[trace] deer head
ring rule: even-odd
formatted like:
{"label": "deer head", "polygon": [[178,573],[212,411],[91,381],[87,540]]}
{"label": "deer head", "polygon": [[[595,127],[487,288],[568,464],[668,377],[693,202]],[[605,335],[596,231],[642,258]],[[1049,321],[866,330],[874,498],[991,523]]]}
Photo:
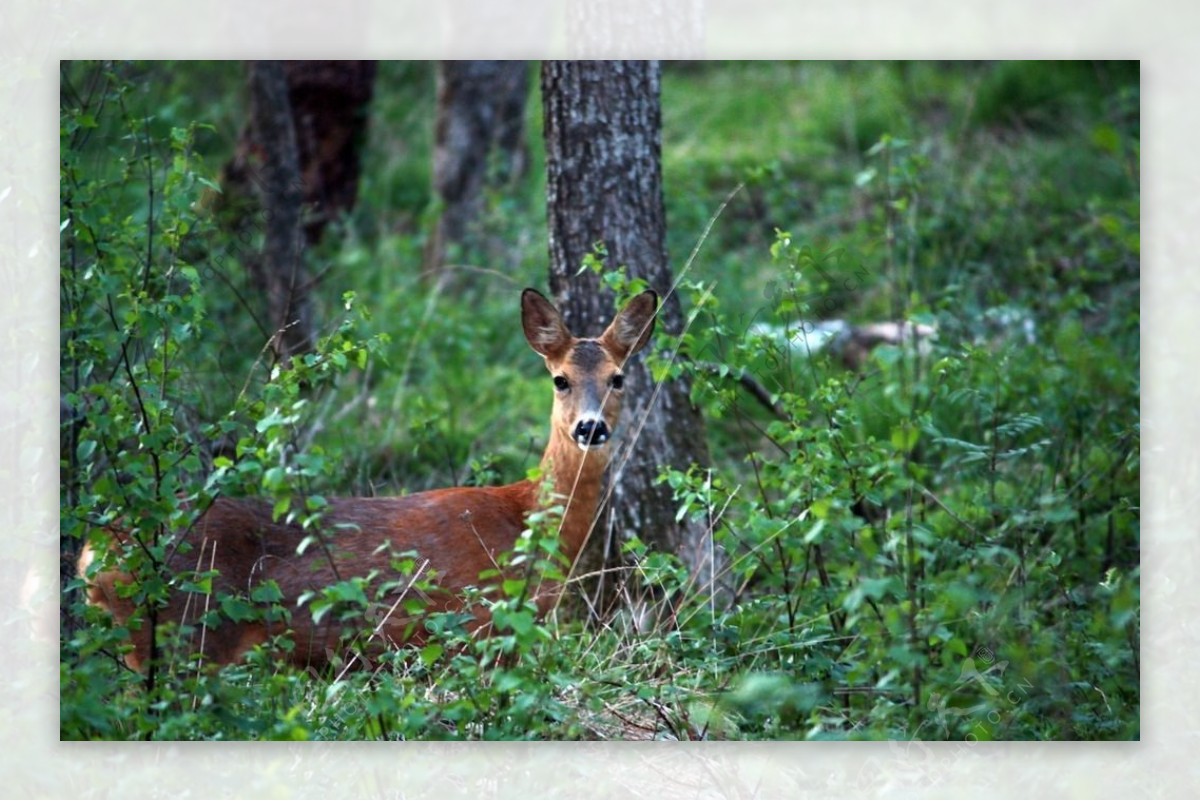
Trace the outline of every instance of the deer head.
{"label": "deer head", "polygon": [[628,359],[646,345],[652,335],[658,295],[650,289],[631,299],[598,338],[576,338],[566,326],[558,310],[536,290],[526,289],[522,295],[522,320],[525,336],[533,350],[543,356],[555,386],[555,396],[552,417],[552,437],[568,439],[584,451],[605,449],[617,428],[624,385],[624,367]]}

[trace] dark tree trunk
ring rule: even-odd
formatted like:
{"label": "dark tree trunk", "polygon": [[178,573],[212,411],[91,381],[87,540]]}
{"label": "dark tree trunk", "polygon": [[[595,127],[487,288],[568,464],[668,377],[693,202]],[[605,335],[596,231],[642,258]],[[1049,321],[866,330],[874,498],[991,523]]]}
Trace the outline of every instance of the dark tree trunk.
{"label": "dark tree trunk", "polygon": [[[242,129],[234,156],[223,168],[222,195],[217,204],[224,224],[243,241],[249,241],[259,220],[265,222],[267,243],[261,258],[248,253],[242,255],[258,290],[266,296],[271,327],[276,333],[284,319],[294,322],[285,335],[275,337],[276,351],[282,355],[304,351],[313,345],[315,333],[308,295],[310,280],[292,280],[290,264],[300,267],[299,255],[292,261],[285,228],[304,231],[297,248],[317,245],[329,223],[355,207],[368,119],[377,66],[373,61],[289,61],[248,64],[251,89],[250,117]],[[295,278],[304,279],[302,269]]]}
{"label": "dark tree trunk", "polygon": [[[551,265],[550,287],[569,327],[579,336],[595,336],[614,311],[614,298],[591,270],[580,273],[580,265],[598,240],[605,244],[608,267],[626,266],[631,276],[644,278],[663,298],[657,324],[668,334],[680,334],[684,320],[678,297],[672,291],[672,277],[665,246],[665,217],[660,162],[660,68],[655,62],[590,62],[546,61],[542,67],[547,173],[547,206]],[[710,532],[702,525],[675,519],[676,507],[669,487],[655,483],[663,466],[683,468],[708,462],[703,420],[690,400],[687,380],[669,381],[656,388],[642,359],[627,368],[622,441],[613,459],[611,504],[604,510],[574,574],[581,575],[619,564],[619,545],[634,534],[653,547],[681,555],[703,582],[709,579]],[[587,586],[589,596],[606,608],[611,601],[611,582],[600,581]]]}
{"label": "dark tree trunk", "polygon": [[258,61],[250,66],[251,124],[255,139],[263,148],[260,190],[266,225],[259,281],[266,291],[271,324],[274,330],[272,346],[281,357],[310,350],[315,340],[307,274],[302,264],[301,219],[302,190],[298,151],[287,91],[287,81],[282,64],[277,61]]}
{"label": "dark tree trunk", "polygon": [[502,187],[524,175],[527,159],[523,134],[523,118],[528,89],[528,64],[521,61],[447,61],[439,63],[437,75],[437,111],[433,168],[433,188],[442,205],[442,211],[431,234],[425,255],[424,273],[427,279],[441,275],[448,253],[455,249],[467,252],[481,244],[477,225],[483,208],[485,186]]}
{"label": "dark tree trunk", "polygon": [[[307,244],[311,246],[319,242],[328,224],[341,214],[351,211],[356,203],[371,102],[378,65],[373,61],[283,61],[282,66],[287,85],[287,97],[295,137],[304,207],[303,227]],[[249,212],[238,207],[262,182],[261,170],[266,154],[266,144],[257,139],[253,122],[249,120],[240,133],[235,153],[223,169],[223,189],[233,212],[243,216]]]}
{"label": "dark tree trunk", "polygon": [[318,243],[327,225],[355,207],[362,161],[362,152],[366,139],[369,108],[378,64],[372,61],[283,61],[296,137],[305,206],[304,229],[307,243],[311,246]]}

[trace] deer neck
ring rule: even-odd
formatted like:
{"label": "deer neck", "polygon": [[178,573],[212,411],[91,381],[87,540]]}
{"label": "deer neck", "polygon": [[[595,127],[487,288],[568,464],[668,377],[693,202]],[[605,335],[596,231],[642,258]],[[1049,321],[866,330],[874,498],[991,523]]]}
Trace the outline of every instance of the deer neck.
{"label": "deer neck", "polygon": [[542,475],[550,478],[553,496],[543,503],[552,506],[561,506],[565,509],[560,530],[560,540],[564,554],[573,561],[584,545],[599,506],[605,471],[609,463],[611,446],[585,451],[564,435],[552,437],[543,456],[541,464]]}

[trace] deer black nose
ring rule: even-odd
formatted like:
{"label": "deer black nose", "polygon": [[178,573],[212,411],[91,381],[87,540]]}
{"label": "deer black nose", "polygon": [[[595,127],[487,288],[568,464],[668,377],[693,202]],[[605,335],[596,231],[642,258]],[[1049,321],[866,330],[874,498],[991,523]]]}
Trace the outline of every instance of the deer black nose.
{"label": "deer black nose", "polygon": [[603,444],[610,438],[610,431],[604,419],[587,419],[579,422],[576,426],[574,432],[574,438],[581,447],[586,447]]}

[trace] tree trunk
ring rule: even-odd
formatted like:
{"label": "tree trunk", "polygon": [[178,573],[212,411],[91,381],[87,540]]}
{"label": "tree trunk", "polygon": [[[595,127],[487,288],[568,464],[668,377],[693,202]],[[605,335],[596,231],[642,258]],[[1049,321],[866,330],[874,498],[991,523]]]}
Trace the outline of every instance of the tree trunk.
{"label": "tree trunk", "polygon": [[[222,195],[214,201],[224,225],[241,241],[249,241],[258,220],[265,220],[267,244],[261,257],[245,252],[242,258],[258,290],[265,295],[277,354],[288,355],[310,349],[316,336],[309,298],[310,282],[304,275],[300,260],[303,245],[316,246],[329,224],[355,206],[369,111],[378,66],[374,61],[289,61],[248,63],[251,91],[249,119],[240,133],[235,154],[222,169]],[[302,228],[304,237],[291,254],[290,231]],[[281,325],[285,320],[293,324],[280,336]],[[292,265],[300,270],[292,280]]]}
{"label": "tree trunk", "polygon": [[352,210],[356,202],[370,106],[378,63],[371,61],[283,61],[296,138],[305,207],[304,227],[306,242],[310,247],[318,243],[326,226],[340,215]]}
{"label": "tree trunk", "polygon": [[255,139],[263,148],[261,200],[266,222],[260,280],[266,291],[271,324],[274,329],[271,346],[282,357],[311,350],[315,334],[308,291],[308,279],[302,263],[302,247],[300,235],[302,193],[297,143],[287,92],[287,80],[281,63],[277,61],[257,61],[250,66],[251,121]]}
{"label": "tree trunk", "polygon": [[528,89],[528,64],[521,61],[445,61],[437,66],[437,111],[433,168],[433,188],[442,205],[442,210],[431,234],[424,258],[424,276],[429,279],[441,276],[448,254],[456,251],[468,252],[482,244],[477,225],[483,209],[484,186],[502,187],[524,175],[527,159],[523,134],[523,118]]}
{"label": "tree trunk", "polygon": [[[541,72],[545,125],[551,290],[568,326],[578,336],[595,336],[614,311],[614,298],[592,271],[579,272],[581,263],[597,241],[605,243],[608,267],[626,266],[631,277],[643,277],[663,298],[657,324],[668,334],[680,334],[684,318],[678,298],[672,291],[672,278],[665,247],[665,218],[660,161],[660,68],[655,62],[588,62],[546,61]],[[619,564],[620,544],[635,534],[651,547],[679,554],[705,584],[710,578],[711,531],[689,520],[678,521],[670,487],[655,482],[663,466],[683,468],[708,462],[703,420],[689,398],[690,387],[686,380],[667,381],[657,388],[640,358],[626,370],[626,405],[622,425],[624,431],[611,469],[612,495],[575,570],[576,577]],[[606,610],[614,599],[612,582],[601,579],[584,585],[595,609]]]}

